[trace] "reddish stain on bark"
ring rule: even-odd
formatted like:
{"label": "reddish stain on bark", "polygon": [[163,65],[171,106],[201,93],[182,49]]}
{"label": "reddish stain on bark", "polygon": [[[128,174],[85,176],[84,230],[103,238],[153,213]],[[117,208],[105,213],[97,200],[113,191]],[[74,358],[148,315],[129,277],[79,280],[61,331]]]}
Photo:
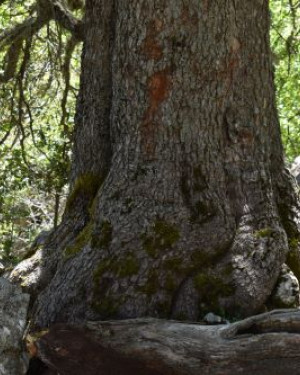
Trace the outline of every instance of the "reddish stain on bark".
{"label": "reddish stain on bark", "polygon": [[154,73],[148,80],[147,86],[148,90],[149,105],[147,110],[146,110],[144,118],[141,129],[142,147],[148,156],[152,155],[153,157],[155,150],[155,135],[159,126],[157,123],[157,119],[155,119],[160,106],[169,96],[171,86],[170,73],[170,69],[165,69],[165,70]]}
{"label": "reddish stain on bark", "polygon": [[158,43],[153,37],[149,36],[147,36],[143,44],[143,53],[145,54],[148,59],[159,60],[161,59],[163,55],[163,51],[161,47]]}
{"label": "reddish stain on bark", "polygon": [[184,23],[188,22],[190,17],[189,12],[189,10],[187,6],[184,6],[181,13],[181,18]]}
{"label": "reddish stain on bark", "polygon": [[244,129],[239,132],[238,137],[239,142],[246,146],[250,146],[252,145],[254,141],[253,130],[249,129]]}
{"label": "reddish stain on bark", "polygon": [[155,19],[148,23],[147,28],[147,32],[146,37],[143,44],[142,49],[143,54],[145,54],[148,59],[159,60],[163,57],[163,50],[162,48],[156,39],[163,27],[163,23],[160,19]]}
{"label": "reddish stain on bark", "polygon": [[181,19],[183,23],[184,24],[188,25],[197,26],[198,24],[198,17],[196,12],[195,11],[192,15],[190,8],[186,6],[183,6],[181,14]]}
{"label": "reddish stain on bark", "polygon": [[156,72],[150,77],[148,81],[148,85],[150,104],[148,112],[149,112],[148,115],[151,114],[156,111],[160,103],[164,101],[168,97],[169,93],[170,85],[170,79],[169,72],[168,70],[164,70],[162,71]]}
{"label": "reddish stain on bark", "polygon": [[209,4],[209,0],[203,0],[203,8],[204,12],[207,12],[208,10]]}

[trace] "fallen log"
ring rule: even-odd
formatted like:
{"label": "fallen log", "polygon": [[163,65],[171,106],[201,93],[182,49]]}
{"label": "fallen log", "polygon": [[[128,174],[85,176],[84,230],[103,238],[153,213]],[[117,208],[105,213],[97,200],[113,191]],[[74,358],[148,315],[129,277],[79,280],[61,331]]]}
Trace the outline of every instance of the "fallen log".
{"label": "fallen log", "polygon": [[256,373],[260,375],[295,375],[300,374],[300,310],[277,310],[248,318],[232,324],[215,326],[166,320],[150,319],[139,319],[119,321],[89,322],[79,326],[60,324],[50,327],[49,331],[36,341],[37,355],[49,368],[62,375],[178,375],[226,375],[239,374],[248,375]]}

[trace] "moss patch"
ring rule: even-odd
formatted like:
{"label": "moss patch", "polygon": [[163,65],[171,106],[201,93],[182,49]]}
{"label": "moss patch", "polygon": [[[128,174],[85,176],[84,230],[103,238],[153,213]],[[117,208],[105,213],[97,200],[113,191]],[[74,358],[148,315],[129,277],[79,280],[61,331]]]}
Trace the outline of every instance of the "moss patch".
{"label": "moss patch", "polygon": [[289,252],[287,256],[286,263],[288,266],[292,271],[299,281],[300,279],[300,262],[299,255],[297,249],[294,249]]}
{"label": "moss patch", "polygon": [[102,318],[112,317],[117,315],[120,304],[124,302],[121,298],[116,299],[110,295],[110,289],[116,277],[122,278],[129,277],[136,274],[139,269],[139,265],[138,261],[133,254],[129,254],[126,258],[122,259],[113,258],[107,259],[103,259],[95,269],[93,275],[93,281],[94,285],[93,290],[93,296],[94,294],[92,305],[93,310],[100,314]]}
{"label": "moss patch", "polygon": [[97,230],[99,231],[94,232],[92,238],[92,242],[91,244],[93,248],[107,248],[109,247],[112,240],[112,236],[113,228],[111,222],[107,220],[103,220],[100,225],[100,229]]}
{"label": "moss patch", "polygon": [[149,256],[153,257],[153,258],[157,256],[157,249],[155,245],[155,240],[153,236],[147,236],[146,234],[142,234],[141,237],[143,245],[144,250],[148,253]]}
{"label": "moss patch", "polygon": [[86,199],[89,203],[91,205],[96,194],[99,188],[102,184],[104,179],[101,176],[90,173],[81,175],[75,182],[73,189],[68,198],[66,204],[66,209],[67,211],[71,210],[76,203],[78,198]]}
{"label": "moss patch", "polygon": [[93,291],[93,300],[91,304],[92,309],[99,314],[104,318],[111,317],[115,315],[118,309],[120,302],[116,300],[116,299],[109,295],[110,289],[114,282],[113,278],[109,277],[103,277],[106,272],[110,270],[112,262],[109,258],[102,260],[94,271],[93,276],[93,284],[94,282]]}
{"label": "moss patch", "polygon": [[180,238],[179,231],[176,226],[167,222],[163,220],[156,220],[153,227],[153,235],[143,234],[141,237],[145,251],[152,257],[156,257],[161,250],[166,250],[171,248]]}
{"label": "moss patch", "polygon": [[100,281],[104,273],[108,271],[109,269],[110,264],[110,260],[104,259],[106,260],[102,260],[96,268],[93,273],[93,278],[94,284],[98,284]]}
{"label": "moss patch", "polygon": [[119,303],[115,299],[111,297],[106,296],[101,298],[101,300],[92,302],[91,306],[94,311],[101,315],[102,319],[115,316],[117,313],[119,307]]}
{"label": "moss patch", "polygon": [[289,241],[289,246],[291,250],[297,250],[297,249],[299,245],[299,239],[297,238],[290,238]]}
{"label": "moss patch", "polygon": [[119,277],[123,278],[125,277],[129,277],[137,274],[139,270],[139,263],[137,259],[132,255],[128,255],[124,260],[120,260],[118,263],[118,269],[117,273]]}
{"label": "moss patch", "polygon": [[64,254],[66,259],[68,259],[74,256],[79,253],[90,240],[91,238],[93,226],[91,222],[90,223],[86,225],[76,238],[73,244],[67,247],[65,250]]}
{"label": "moss patch", "polygon": [[132,254],[128,254],[125,258],[118,259],[114,258],[102,260],[95,270],[93,275],[93,279],[96,284],[99,283],[105,272],[109,272],[120,278],[130,277],[137,274],[139,270],[140,266],[138,261],[136,257]]}
{"label": "moss patch", "polygon": [[164,269],[172,271],[175,271],[180,272],[180,271],[182,268],[182,259],[180,258],[169,258],[164,261],[163,264]]}
{"label": "moss patch", "polygon": [[146,295],[150,296],[154,294],[159,290],[160,286],[158,279],[158,274],[156,270],[151,270],[148,275],[147,281],[145,285],[137,287],[137,290],[141,292],[146,294]]}
{"label": "moss patch", "polygon": [[272,236],[273,232],[272,228],[264,228],[259,230],[258,229],[255,233],[254,231],[254,237],[258,239],[261,238],[268,238]]}
{"label": "moss patch", "polygon": [[[188,275],[200,269],[207,269],[217,264],[224,255],[226,248],[219,248],[215,252],[211,254],[207,253],[200,249],[193,251],[191,255],[190,260],[186,259],[185,260],[179,257],[168,258],[163,261],[163,269],[177,273],[183,275]],[[226,268],[226,274],[227,274],[232,272],[232,266],[228,265]]]}
{"label": "moss patch", "polygon": [[[217,313],[221,313],[219,305],[219,298],[226,297],[230,296],[234,294],[235,288],[230,284],[225,282],[219,277],[206,273],[198,273],[194,278],[194,285],[200,296],[201,302],[205,306],[203,313],[211,311]],[[203,311],[203,307],[201,305],[202,309]]]}
{"label": "moss patch", "polygon": [[173,225],[163,220],[156,220],[154,227],[154,231],[156,235],[161,241],[161,248],[166,248],[170,247],[179,240],[180,236],[178,229]]}
{"label": "moss patch", "polygon": [[217,254],[211,255],[199,250],[192,253],[191,257],[191,261],[194,266],[197,267],[204,267],[213,265],[213,260],[216,255],[217,257]]}

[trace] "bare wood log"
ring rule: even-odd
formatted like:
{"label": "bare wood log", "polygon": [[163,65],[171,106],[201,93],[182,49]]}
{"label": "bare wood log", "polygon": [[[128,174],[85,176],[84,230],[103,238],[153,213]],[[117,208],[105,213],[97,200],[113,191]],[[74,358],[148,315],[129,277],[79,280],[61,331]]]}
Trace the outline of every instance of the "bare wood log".
{"label": "bare wood log", "polygon": [[111,374],[116,375],[137,374],[142,375],[217,375],[248,374],[271,375],[300,374],[300,310],[279,310],[248,318],[239,322],[227,325],[212,326],[192,323],[152,319],[140,319],[119,321],[89,322],[82,326],[78,326],[61,324],[52,326],[48,332],[36,342],[39,358],[51,368],[60,374],[89,375]]}

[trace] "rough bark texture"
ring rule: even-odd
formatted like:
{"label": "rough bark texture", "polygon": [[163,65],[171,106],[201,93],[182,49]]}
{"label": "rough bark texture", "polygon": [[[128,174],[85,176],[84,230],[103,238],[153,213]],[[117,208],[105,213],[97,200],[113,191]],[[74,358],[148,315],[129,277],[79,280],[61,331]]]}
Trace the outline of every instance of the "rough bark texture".
{"label": "rough bark texture", "polygon": [[25,352],[22,341],[26,325],[26,319],[30,295],[22,293],[21,288],[10,284],[6,279],[0,277],[0,375],[25,375],[27,370],[29,359]]}
{"label": "rough bark texture", "polygon": [[273,74],[269,38],[269,14],[268,1],[202,0],[145,0],[120,1],[88,0],[87,4],[82,81],[76,124],[72,186],[63,221],[40,256],[47,271],[39,290],[43,289],[35,304],[33,321],[41,327],[57,321],[67,321],[148,316],[196,320],[209,311],[230,315],[248,315],[263,309],[275,286],[283,263],[287,262],[299,279],[300,273],[298,218],[298,203],[289,174],[284,165],[278,120],[275,105]]}
{"label": "rough bark texture", "polygon": [[38,356],[52,369],[59,374],[90,375],[129,375],[133,374],[146,375],[219,375],[245,374],[274,375],[299,374],[300,356],[299,352],[300,336],[300,316],[299,311],[276,311],[247,319],[231,325],[207,326],[150,319],[141,319],[116,322],[94,322],[88,323],[84,326],[57,325],[52,327],[49,332],[37,342]]}

